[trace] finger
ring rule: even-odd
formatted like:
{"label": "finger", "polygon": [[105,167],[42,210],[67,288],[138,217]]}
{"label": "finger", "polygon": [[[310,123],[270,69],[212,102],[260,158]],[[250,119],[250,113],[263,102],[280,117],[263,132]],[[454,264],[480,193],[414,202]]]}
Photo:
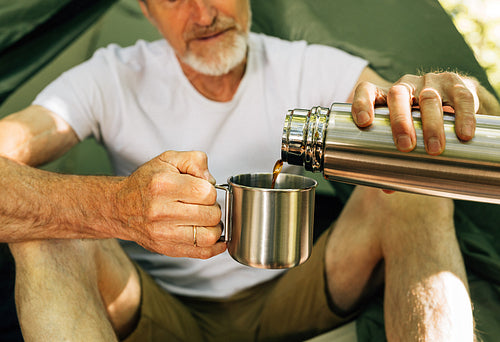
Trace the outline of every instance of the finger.
{"label": "finger", "polygon": [[446,138],[444,130],[443,113],[442,99],[439,93],[439,91],[431,87],[426,87],[419,93],[419,103],[421,114],[422,129],[425,147],[428,154],[433,155],[440,155],[444,150],[446,142]]}
{"label": "finger", "polygon": [[220,223],[215,226],[200,226],[196,225],[182,226],[178,226],[174,228],[171,228],[171,231],[168,236],[169,241],[175,241],[183,245],[188,245],[198,247],[206,247],[211,246],[217,243],[221,237],[222,231],[222,226]]}
{"label": "finger", "polygon": [[475,116],[478,106],[478,102],[473,94],[476,94],[464,85],[460,84],[455,84],[452,89],[450,96],[455,112],[455,131],[458,138],[465,141],[471,140],[474,136],[476,127],[476,121]]}
{"label": "finger", "polygon": [[206,154],[202,152],[198,151],[181,152],[173,151],[166,151],[157,158],[162,161],[170,164],[175,166],[179,171],[181,173],[187,174],[204,179],[215,185],[215,179],[210,173],[208,169],[208,158]]}
{"label": "finger", "polygon": [[387,103],[389,109],[391,126],[394,141],[398,149],[403,152],[408,152],[414,149],[416,145],[416,135],[411,114],[411,108],[413,101],[414,88],[410,85],[405,83],[399,83],[391,87],[388,92]]}
{"label": "finger", "polygon": [[205,247],[216,244],[220,239],[222,231],[222,226],[220,223],[214,226],[182,225],[167,225],[160,223],[155,223],[148,227],[149,230],[147,234],[148,240],[163,244]]}
{"label": "finger", "polygon": [[216,244],[219,240],[222,234],[222,226],[223,225],[219,224],[214,227],[194,226],[196,230],[196,244],[192,244],[198,247],[207,247]]}
{"label": "finger", "polygon": [[148,220],[151,222],[160,222],[175,225],[190,225],[213,226],[217,225],[221,218],[221,208],[216,204],[210,206],[200,205],[178,202],[155,201],[152,205],[148,213]]}
{"label": "finger", "polygon": [[356,88],[354,93],[352,107],[352,115],[353,119],[357,126],[361,127],[365,127],[369,126],[373,122],[374,114],[374,104],[376,100],[378,93],[378,89],[374,84],[367,82],[361,82]]}
{"label": "finger", "polygon": [[179,174],[164,173],[155,175],[154,183],[152,186],[152,194],[159,196],[158,201],[164,200],[166,204],[167,202],[178,201],[186,203],[205,205],[212,205],[216,202],[217,196],[217,192],[214,186],[207,181],[187,174]]}
{"label": "finger", "polygon": [[219,254],[225,251],[227,247],[226,243],[222,242],[219,242],[214,245],[207,247],[190,247],[190,257],[194,258],[203,259],[207,259]]}
{"label": "finger", "polygon": [[227,247],[226,243],[222,242],[218,242],[213,245],[205,247],[197,247],[193,245],[164,243],[156,241],[146,242],[140,243],[143,247],[153,252],[165,255],[172,257],[185,257],[203,259],[207,259],[219,254],[225,251]]}
{"label": "finger", "polygon": [[455,112],[455,131],[458,138],[466,141],[473,138],[475,130],[475,113],[477,113],[479,106],[479,99],[477,93],[477,81],[469,78],[463,78],[456,73],[446,72],[438,74],[427,74],[425,77],[431,80],[440,93],[443,98],[442,101],[444,105],[448,105],[453,107]]}
{"label": "finger", "polygon": [[227,247],[226,243],[222,242],[217,242],[216,244],[206,247],[198,247],[191,245],[190,246],[184,245],[180,245],[170,246],[167,248],[162,248],[160,253],[174,257],[185,257],[203,259],[207,259],[219,254],[225,251]]}

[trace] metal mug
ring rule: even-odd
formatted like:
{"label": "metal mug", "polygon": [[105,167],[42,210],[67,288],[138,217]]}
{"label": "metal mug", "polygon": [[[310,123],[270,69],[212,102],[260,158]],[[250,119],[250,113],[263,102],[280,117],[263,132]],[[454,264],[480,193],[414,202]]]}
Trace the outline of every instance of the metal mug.
{"label": "metal mug", "polygon": [[227,241],[229,254],[238,262],[252,267],[273,269],[294,267],[306,261],[309,257],[312,249],[315,190],[317,182],[310,178],[299,175],[289,174],[280,174],[276,181],[275,187],[271,189],[272,173],[238,174],[228,178],[227,183],[215,186],[226,192],[225,200],[224,241]]}

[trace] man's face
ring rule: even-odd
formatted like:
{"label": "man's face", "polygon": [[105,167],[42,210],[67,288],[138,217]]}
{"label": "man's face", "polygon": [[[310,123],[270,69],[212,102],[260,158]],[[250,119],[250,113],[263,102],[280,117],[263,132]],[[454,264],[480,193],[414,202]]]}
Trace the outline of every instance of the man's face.
{"label": "man's face", "polygon": [[181,62],[186,64],[198,72],[216,76],[225,74],[243,61],[246,55],[247,39],[250,23],[250,9],[249,0],[147,0],[139,2],[143,12],[172,46]]}

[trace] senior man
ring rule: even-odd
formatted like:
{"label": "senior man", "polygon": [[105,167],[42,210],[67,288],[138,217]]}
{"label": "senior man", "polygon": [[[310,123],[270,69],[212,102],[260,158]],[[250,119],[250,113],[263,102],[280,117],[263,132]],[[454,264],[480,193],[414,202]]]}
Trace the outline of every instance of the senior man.
{"label": "senior man", "polygon": [[[23,335],[26,340],[109,340],[145,341],[184,340],[188,341],[301,340],[336,327],[353,318],[367,298],[384,286],[386,327],[388,340],[473,341],[473,318],[465,272],[453,225],[453,204],[450,200],[398,193],[388,195],[377,189],[357,187],[334,225],[316,243],[310,261],[289,271],[253,269],[239,264],[229,257],[220,238],[220,211],[213,182],[241,172],[269,171],[278,157],[283,115],[291,107],[327,106],[334,101],[353,101],[353,118],[360,127],[372,124],[374,104],[388,104],[395,144],[402,151],[411,151],[417,142],[410,115],[410,106],[418,103],[422,112],[426,152],[438,156],[445,148],[441,105],[450,105],[455,109],[457,137],[469,141],[474,135],[474,112],[492,112],[499,107],[493,97],[474,81],[451,73],[404,77],[392,86],[367,67],[366,61],[333,48],[286,41],[249,32],[251,17],[249,0],[139,0],[143,13],[166,39],[150,43],[140,41],[128,49],[112,45],[97,52],[90,60],[60,76],[35,99],[33,106],[0,120],[0,165],[2,169],[0,205],[1,238],[9,243],[16,262],[16,302]],[[31,168],[57,157],[91,134],[108,149],[117,177],[102,177],[59,175]]]}

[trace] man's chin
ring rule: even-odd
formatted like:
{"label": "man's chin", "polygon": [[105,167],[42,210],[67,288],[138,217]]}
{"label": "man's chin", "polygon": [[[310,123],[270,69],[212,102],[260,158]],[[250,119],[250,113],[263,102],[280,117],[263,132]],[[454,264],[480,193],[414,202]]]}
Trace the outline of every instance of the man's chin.
{"label": "man's chin", "polygon": [[221,76],[228,73],[243,62],[246,56],[247,41],[242,37],[236,42],[232,42],[230,46],[226,45],[221,47],[220,45],[201,50],[200,49],[198,54],[194,49],[186,54],[181,60],[191,68],[199,73],[211,76]]}
{"label": "man's chin", "polygon": [[222,76],[228,73],[233,69],[243,62],[243,60],[236,62],[229,63],[226,61],[209,61],[211,62],[186,59],[182,61],[192,69],[201,74],[209,76]]}

